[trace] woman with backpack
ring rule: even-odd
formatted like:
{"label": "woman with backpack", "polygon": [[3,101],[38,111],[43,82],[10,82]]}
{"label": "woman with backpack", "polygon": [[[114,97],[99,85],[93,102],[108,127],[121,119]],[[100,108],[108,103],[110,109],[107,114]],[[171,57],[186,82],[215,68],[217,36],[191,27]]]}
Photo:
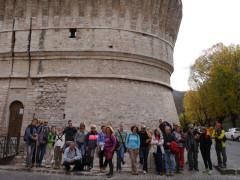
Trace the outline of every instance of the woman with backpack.
{"label": "woman with backpack", "polygon": [[156,171],[156,175],[163,175],[163,168],[162,153],[163,155],[162,151],[164,140],[163,141],[163,136],[161,135],[159,130],[157,129],[154,130],[154,135],[152,137],[151,145],[152,145],[150,150],[153,154],[155,162]]}
{"label": "woman with backpack", "polygon": [[127,151],[129,154],[131,160],[132,166],[132,175],[138,175],[136,164],[138,153],[139,155],[140,142],[140,138],[138,134],[138,127],[136,126],[132,126],[131,129],[132,132],[127,135],[126,141],[126,145]]}
{"label": "woman with backpack", "polygon": [[113,177],[113,163],[112,161],[114,152],[116,145],[116,138],[115,138],[113,129],[109,126],[106,127],[105,145],[105,155],[107,160],[107,164],[109,164],[110,171],[109,172],[107,175],[109,179],[110,178]]}

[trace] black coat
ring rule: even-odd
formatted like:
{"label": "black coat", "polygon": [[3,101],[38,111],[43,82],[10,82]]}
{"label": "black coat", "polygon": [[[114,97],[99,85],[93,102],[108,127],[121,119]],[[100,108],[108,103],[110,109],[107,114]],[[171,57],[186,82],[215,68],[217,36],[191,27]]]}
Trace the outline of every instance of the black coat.
{"label": "black coat", "polygon": [[203,134],[201,134],[200,137],[199,141],[200,143],[200,150],[203,151],[210,150],[210,148],[211,150],[212,140],[209,135]]}
{"label": "black coat", "polygon": [[164,148],[165,149],[169,150],[170,148],[170,146],[167,146],[167,143],[172,143],[170,142],[175,141],[175,136],[173,134],[169,134],[168,137],[165,133],[163,136],[164,140],[164,146],[163,144]]}

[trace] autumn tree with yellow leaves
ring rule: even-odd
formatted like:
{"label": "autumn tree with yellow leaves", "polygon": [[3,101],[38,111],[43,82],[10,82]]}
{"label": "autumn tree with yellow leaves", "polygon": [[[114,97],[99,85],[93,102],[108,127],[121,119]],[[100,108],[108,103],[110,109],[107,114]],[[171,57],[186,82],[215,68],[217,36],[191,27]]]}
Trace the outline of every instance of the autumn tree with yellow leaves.
{"label": "autumn tree with yellow leaves", "polygon": [[184,98],[185,114],[187,118],[191,120],[193,124],[210,125],[210,121],[217,121],[222,123],[226,117],[231,117],[233,127],[236,127],[236,120],[240,113],[240,46],[236,45],[224,46],[221,42],[208,49],[204,51],[202,55],[199,57],[191,67],[190,72],[189,83],[191,90],[187,92]]}

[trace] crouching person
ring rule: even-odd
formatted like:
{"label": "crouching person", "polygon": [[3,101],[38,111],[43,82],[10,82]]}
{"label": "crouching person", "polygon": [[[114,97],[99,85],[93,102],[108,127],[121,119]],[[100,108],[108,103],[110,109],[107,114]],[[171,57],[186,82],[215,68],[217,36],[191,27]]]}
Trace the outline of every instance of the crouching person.
{"label": "crouching person", "polygon": [[68,172],[70,169],[70,165],[75,165],[73,169],[73,171],[78,171],[82,169],[82,162],[80,154],[78,148],[76,148],[74,143],[72,142],[71,142],[69,147],[65,149],[64,154],[64,162],[63,164]]}

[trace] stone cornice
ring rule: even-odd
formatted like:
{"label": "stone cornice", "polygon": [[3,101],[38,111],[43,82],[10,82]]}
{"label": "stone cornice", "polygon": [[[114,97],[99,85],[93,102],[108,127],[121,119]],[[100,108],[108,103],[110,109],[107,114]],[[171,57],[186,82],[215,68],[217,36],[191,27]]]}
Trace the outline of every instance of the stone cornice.
{"label": "stone cornice", "polygon": [[[115,50],[107,51],[86,50],[88,49],[80,51],[34,51],[30,52],[32,61],[37,60],[56,60],[67,59],[76,60],[87,59],[92,60],[90,59],[109,60],[113,60],[126,61],[140,63],[160,68],[166,71],[171,75],[174,69],[173,66],[163,60],[157,59],[153,57],[142,54],[120,51],[113,51]],[[15,60],[28,60],[27,53],[28,52],[15,52]],[[10,52],[8,53],[0,54],[0,57],[5,57],[6,59],[11,58],[11,54]]]}

